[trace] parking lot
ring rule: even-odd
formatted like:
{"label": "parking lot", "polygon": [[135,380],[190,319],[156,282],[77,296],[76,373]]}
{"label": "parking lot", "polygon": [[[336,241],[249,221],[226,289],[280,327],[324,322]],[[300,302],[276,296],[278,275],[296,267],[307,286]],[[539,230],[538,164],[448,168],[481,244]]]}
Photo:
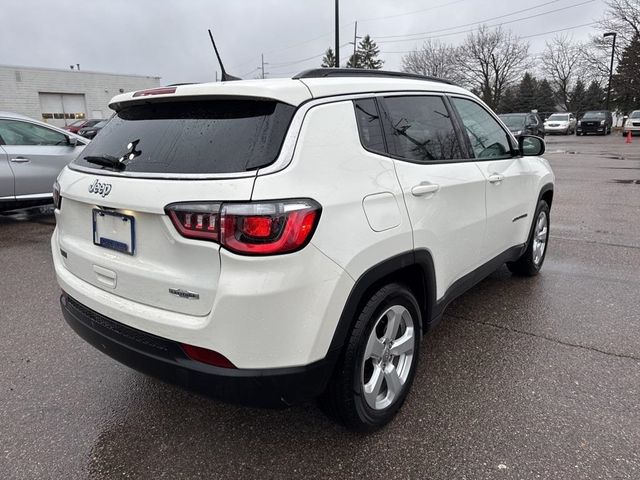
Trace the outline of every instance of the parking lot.
{"label": "parking lot", "polygon": [[437,479],[552,478],[561,479],[640,478],[640,138],[629,145],[618,134],[605,137],[550,137],[546,154],[557,176],[548,255],[542,274],[534,278],[513,278],[504,267],[450,305],[441,324],[425,337],[416,382],[399,416],[386,429],[369,436],[349,433],[329,420],[312,403],[285,410],[260,410],[228,405],[184,391],[128,369],[83,342],[62,320],[48,244],[55,222],[50,210],[0,216],[0,477],[14,479],[51,478],[421,478]]}

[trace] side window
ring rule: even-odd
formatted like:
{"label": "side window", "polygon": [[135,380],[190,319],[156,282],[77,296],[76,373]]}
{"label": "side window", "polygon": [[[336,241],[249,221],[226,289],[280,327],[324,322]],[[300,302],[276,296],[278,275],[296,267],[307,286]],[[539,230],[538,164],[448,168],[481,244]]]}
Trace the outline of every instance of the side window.
{"label": "side window", "polygon": [[389,148],[397,156],[410,161],[422,163],[436,162],[462,158],[460,143],[448,111],[442,98],[438,96],[401,96],[399,97],[386,97],[384,101],[388,116],[388,127],[391,132],[388,136]]}
{"label": "side window", "polygon": [[48,128],[26,122],[11,120],[0,120],[0,136],[6,145],[15,145],[28,146],[43,145],[47,146],[54,145],[64,145],[68,144],[67,137],[63,134],[55,131]]}
{"label": "side window", "polygon": [[374,99],[362,99],[354,101],[357,124],[362,144],[368,150],[379,153],[386,154],[382,126],[376,103]]}
{"label": "side window", "polygon": [[482,107],[473,101],[461,98],[453,97],[451,99],[457,110],[467,133],[476,158],[481,159],[502,159],[511,157],[511,143],[508,135],[494,118]]}

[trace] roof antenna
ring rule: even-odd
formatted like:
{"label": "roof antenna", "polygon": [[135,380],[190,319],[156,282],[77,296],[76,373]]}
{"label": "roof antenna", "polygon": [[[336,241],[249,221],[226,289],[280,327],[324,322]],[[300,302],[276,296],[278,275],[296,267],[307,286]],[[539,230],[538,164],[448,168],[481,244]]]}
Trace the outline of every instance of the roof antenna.
{"label": "roof antenna", "polygon": [[213,37],[212,33],[210,29],[207,29],[216,55],[221,68],[221,81],[227,81],[242,80],[240,78],[230,75],[226,72],[220,56]]}

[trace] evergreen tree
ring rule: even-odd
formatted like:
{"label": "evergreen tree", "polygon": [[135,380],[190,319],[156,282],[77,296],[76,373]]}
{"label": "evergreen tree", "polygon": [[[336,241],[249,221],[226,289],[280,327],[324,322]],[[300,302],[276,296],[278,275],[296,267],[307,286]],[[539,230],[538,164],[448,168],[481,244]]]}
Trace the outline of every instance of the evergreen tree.
{"label": "evergreen tree", "polygon": [[504,92],[502,96],[498,107],[498,111],[500,114],[505,113],[512,113],[517,111],[518,107],[518,99],[517,101],[518,93],[516,87],[508,87]]}
{"label": "evergreen tree", "polygon": [[328,48],[322,60],[321,68],[325,68],[336,67],[336,60],[335,55],[332,48]]}
{"label": "evergreen tree", "polygon": [[587,111],[589,107],[586,103],[586,93],[584,83],[581,79],[579,79],[571,93],[569,104],[569,110],[575,113],[578,118],[586,111]]}
{"label": "evergreen tree", "polygon": [[385,61],[378,59],[379,49],[376,44],[367,33],[359,43],[356,54],[355,63],[359,62],[359,67],[367,69],[380,69]]}
{"label": "evergreen tree", "polygon": [[355,54],[352,54],[347,62],[346,67],[349,68],[363,68],[360,52],[356,50]]}
{"label": "evergreen tree", "polygon": [[597,110],[605,108],[605,102],[606,94],[603,88],[596,81],[592,81],[587,89],[585,93],[585,107],[590,110]]}
{"label": "evergreen tree", "polygon": [[518,87],[517,111],[522,112],[529,112],[532,110],[537,108],[536,102],[538,83],[536,79],[529,73],[526,71]]}
{"label": "evergreen tree", "polygon": [[539,112],[551,113],[556,111],[556,105],[554,92],[552,87],[548,80],[544,79],[538,83],[538,87],[535,101],[536,107]]}
{"label": "evergreen tree", "polygon": [[629,44],[623,51],[622,56],[612,79],[612,103],[619,112],[626,114],[637,108],[640,103],[640,36],[636,35]]}

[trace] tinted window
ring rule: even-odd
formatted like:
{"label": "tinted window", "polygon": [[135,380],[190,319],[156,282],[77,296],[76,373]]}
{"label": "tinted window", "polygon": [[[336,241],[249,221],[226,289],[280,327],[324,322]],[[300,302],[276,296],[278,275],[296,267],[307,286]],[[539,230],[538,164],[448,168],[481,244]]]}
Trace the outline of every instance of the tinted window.
{"label": "tinted window", "polygon": [[285,104],[273,101],[237,100],[213,100],[209,101],[153,103],[134,106],[121,110],[108,122],[101,132],[85,149],[75,164],[97,168],[103,168],[83,159],[89,156],[103,156],[132,158],[124,163],[126,172],[183,173],[225,173],[240,172],[266,166],[277,158],[295,108]]}
{"label": "tinted window", "polygon": [[591,112],[587,112],[585,113],[583,118],[588,119],[586,118],[599,119],[604,119],[606,115],[605,116],[605,112],[593,111]]}
{"label": "tinted window", "polygon": [[388,121],[390,132],[388,139],[390,149],[396,155],[405,159],[418,162],[429,162],[462,158],[459,142],[448,111],[441,97],[433,96],[409,96],[405,97],[389,97],[385,98],[386,109],[389,116]]}
{"label": "tinted window", "polygon": [[6,145],[21,145],[34,146],[43,145],[47,146],[56,145],[68,145],[67,137],[63,134],[48,128],[26,122],[9,120],[0,120],[0,136]]}
{"label": "tinted window", "polygon": [[525,123],[526,115],[499,115],[500,119],[511,129],[517,130],[522,129]]}
{"label": "tinted window", "polygon": [[640,111],[633,111],[630,116],[630,118],[632,118],[637,119],[635,118],[640,118]]}
{"label": "tinted window", "polygon": [[476,158],[483,159],[511,158],[511,146],[508,135],[499,124],[485,109],[475,102],[465,99],[453,97],[452,101],[457,109],[469,138]]}
{"label": "tinted window", "polygon": [[357,123],[362,144],[367,149],[375,152],[386,153],[385,148],[381,122],[376,103],[374,99],[363,99],[354,101],[355,110]]}

